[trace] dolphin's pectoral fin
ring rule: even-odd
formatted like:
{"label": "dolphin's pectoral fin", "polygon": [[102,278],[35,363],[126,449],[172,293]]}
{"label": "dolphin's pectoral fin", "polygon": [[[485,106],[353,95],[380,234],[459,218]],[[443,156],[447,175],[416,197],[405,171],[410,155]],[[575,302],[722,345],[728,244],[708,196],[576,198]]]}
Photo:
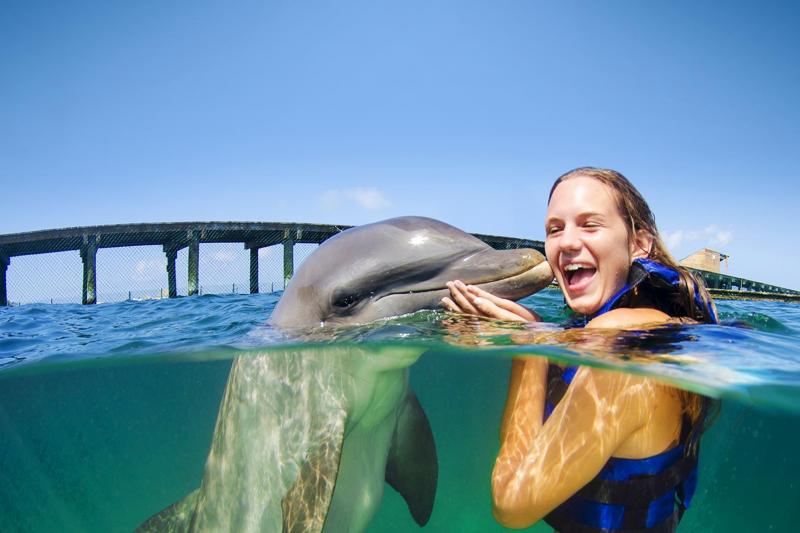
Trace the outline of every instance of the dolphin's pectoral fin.
{"label": "dolphin's pectoral fin", "polygon": [[345,421],[343,416],[332,432],[315,445],[314,449],[309,451],[294,484],[284,497],[281,503],[283,518],[282,533],[317,533],[322,531],[331,501],[338,473],[344,434]]}
{"label": "dolphin's pectoral fin", "polygon": [[403,496],[414,519],[421,527],[429,521],[433,506],[438,478],[438,464],[434,439],[429,422],[418,400],[413,392],[409,391],[406,403],[401,407],[386,466],[385,478],[388,483]]}
{"label": "dolphin's pectoral fin", "polygon": [[189,530],[194,514],[196,507],[199,490],[194,490],[182,499],[149,518],[135,530],[138,533],[172,533],[185,532]]}

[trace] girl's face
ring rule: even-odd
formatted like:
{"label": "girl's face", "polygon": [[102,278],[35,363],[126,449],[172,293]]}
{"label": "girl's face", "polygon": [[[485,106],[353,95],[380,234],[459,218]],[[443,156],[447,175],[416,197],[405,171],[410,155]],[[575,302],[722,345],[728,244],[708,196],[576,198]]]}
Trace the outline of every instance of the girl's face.
{"label": "girl's face", "polygon": [[627,226],[618,211],[613,191],[603,183],[591,177],[577,176],[562,181],[554,191],[549,204],[545,224],[545,248],[547,259],[564,294],[567,304],[576,312],[589,315],[594,313],[625,284],[632,260],[637,257],[646,257],[651,243],[629,237]]}

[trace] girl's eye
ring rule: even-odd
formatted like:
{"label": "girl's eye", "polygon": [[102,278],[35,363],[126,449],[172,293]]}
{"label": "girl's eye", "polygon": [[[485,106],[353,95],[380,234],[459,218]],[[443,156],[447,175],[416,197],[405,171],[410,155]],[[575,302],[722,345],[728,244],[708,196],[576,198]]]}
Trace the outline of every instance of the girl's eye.
{"label": "girl's eye", "polygon": [[561,227],[557,226],[549,226],[546,231],[546,234],[549,235],[556,233],[561,230]]}

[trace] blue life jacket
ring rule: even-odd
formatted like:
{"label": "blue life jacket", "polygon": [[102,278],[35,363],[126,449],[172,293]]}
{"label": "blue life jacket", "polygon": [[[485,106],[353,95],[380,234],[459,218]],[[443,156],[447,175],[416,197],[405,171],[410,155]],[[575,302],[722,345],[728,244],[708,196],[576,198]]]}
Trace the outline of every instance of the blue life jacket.
{"label": "blue life jacket", "polygon": [[639,258],[633,260],[626,284],[601,307],[591,318],[595,317],[618,307],[629,307],[631,298],[635,292],[643,292],[663,311],[671,316],[692,318],[701,322],[714,323],[718,322],[717,316],[713,307],[710,302],[704,302],[696,286],[693,295],[694,309],[687,309],[679,300],[680,276],[676,270],[652,260]]}
{"label": "blue life jacket", "polygon": [[[674,532],[685,510],[689,507],[696,488],[699,447],[699,432],[684,415],[679,444],[669,450],[647,458],[637,459],[610,458],[596,477],[544,518],[546,522],[562,533],[584,533],[645,531],[649,533]],[[679,276],[675,270],[650,260],[636,259],[632,265],[628,283],[603,306],[594,317],[625,304],[634,288],[661,293],[655,295],[660,301],[671,300],[669,292],[676,292],[679,287]],[[565,393],[579,367],[575,366],[563,368],[550,363],[547,378],[548,382],[544,416],[546,420]],[[695,306],[704,316],[696,316],[704,321],[717,322],[713,307],[707,304],[695,293]],[[672,316],[690,316],[686,310],[672,310]]]}

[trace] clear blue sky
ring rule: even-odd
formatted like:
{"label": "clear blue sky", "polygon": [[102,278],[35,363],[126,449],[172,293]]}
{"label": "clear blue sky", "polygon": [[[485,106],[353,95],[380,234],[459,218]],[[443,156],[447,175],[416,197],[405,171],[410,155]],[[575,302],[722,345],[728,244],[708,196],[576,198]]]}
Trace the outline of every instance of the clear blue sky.
{"label": "clear blue sky", "polygon": [[570,168],[586,165],[613,167],[624,173],[643,191],[678,259],[705,245],[732,255],[729,273],[798,289],[795,266],[800,264],[795,226],[800,188],[794,163],[800,144],[800,14],[793,2],[492,1],[312,2],[46,2],[4,1],[0,10],[0,234],[66,226],[132,222],[208,220],[295,221],[358,224],[407,213],[437,217],[470,231],[541,239],[546,195],[553,178]]}

